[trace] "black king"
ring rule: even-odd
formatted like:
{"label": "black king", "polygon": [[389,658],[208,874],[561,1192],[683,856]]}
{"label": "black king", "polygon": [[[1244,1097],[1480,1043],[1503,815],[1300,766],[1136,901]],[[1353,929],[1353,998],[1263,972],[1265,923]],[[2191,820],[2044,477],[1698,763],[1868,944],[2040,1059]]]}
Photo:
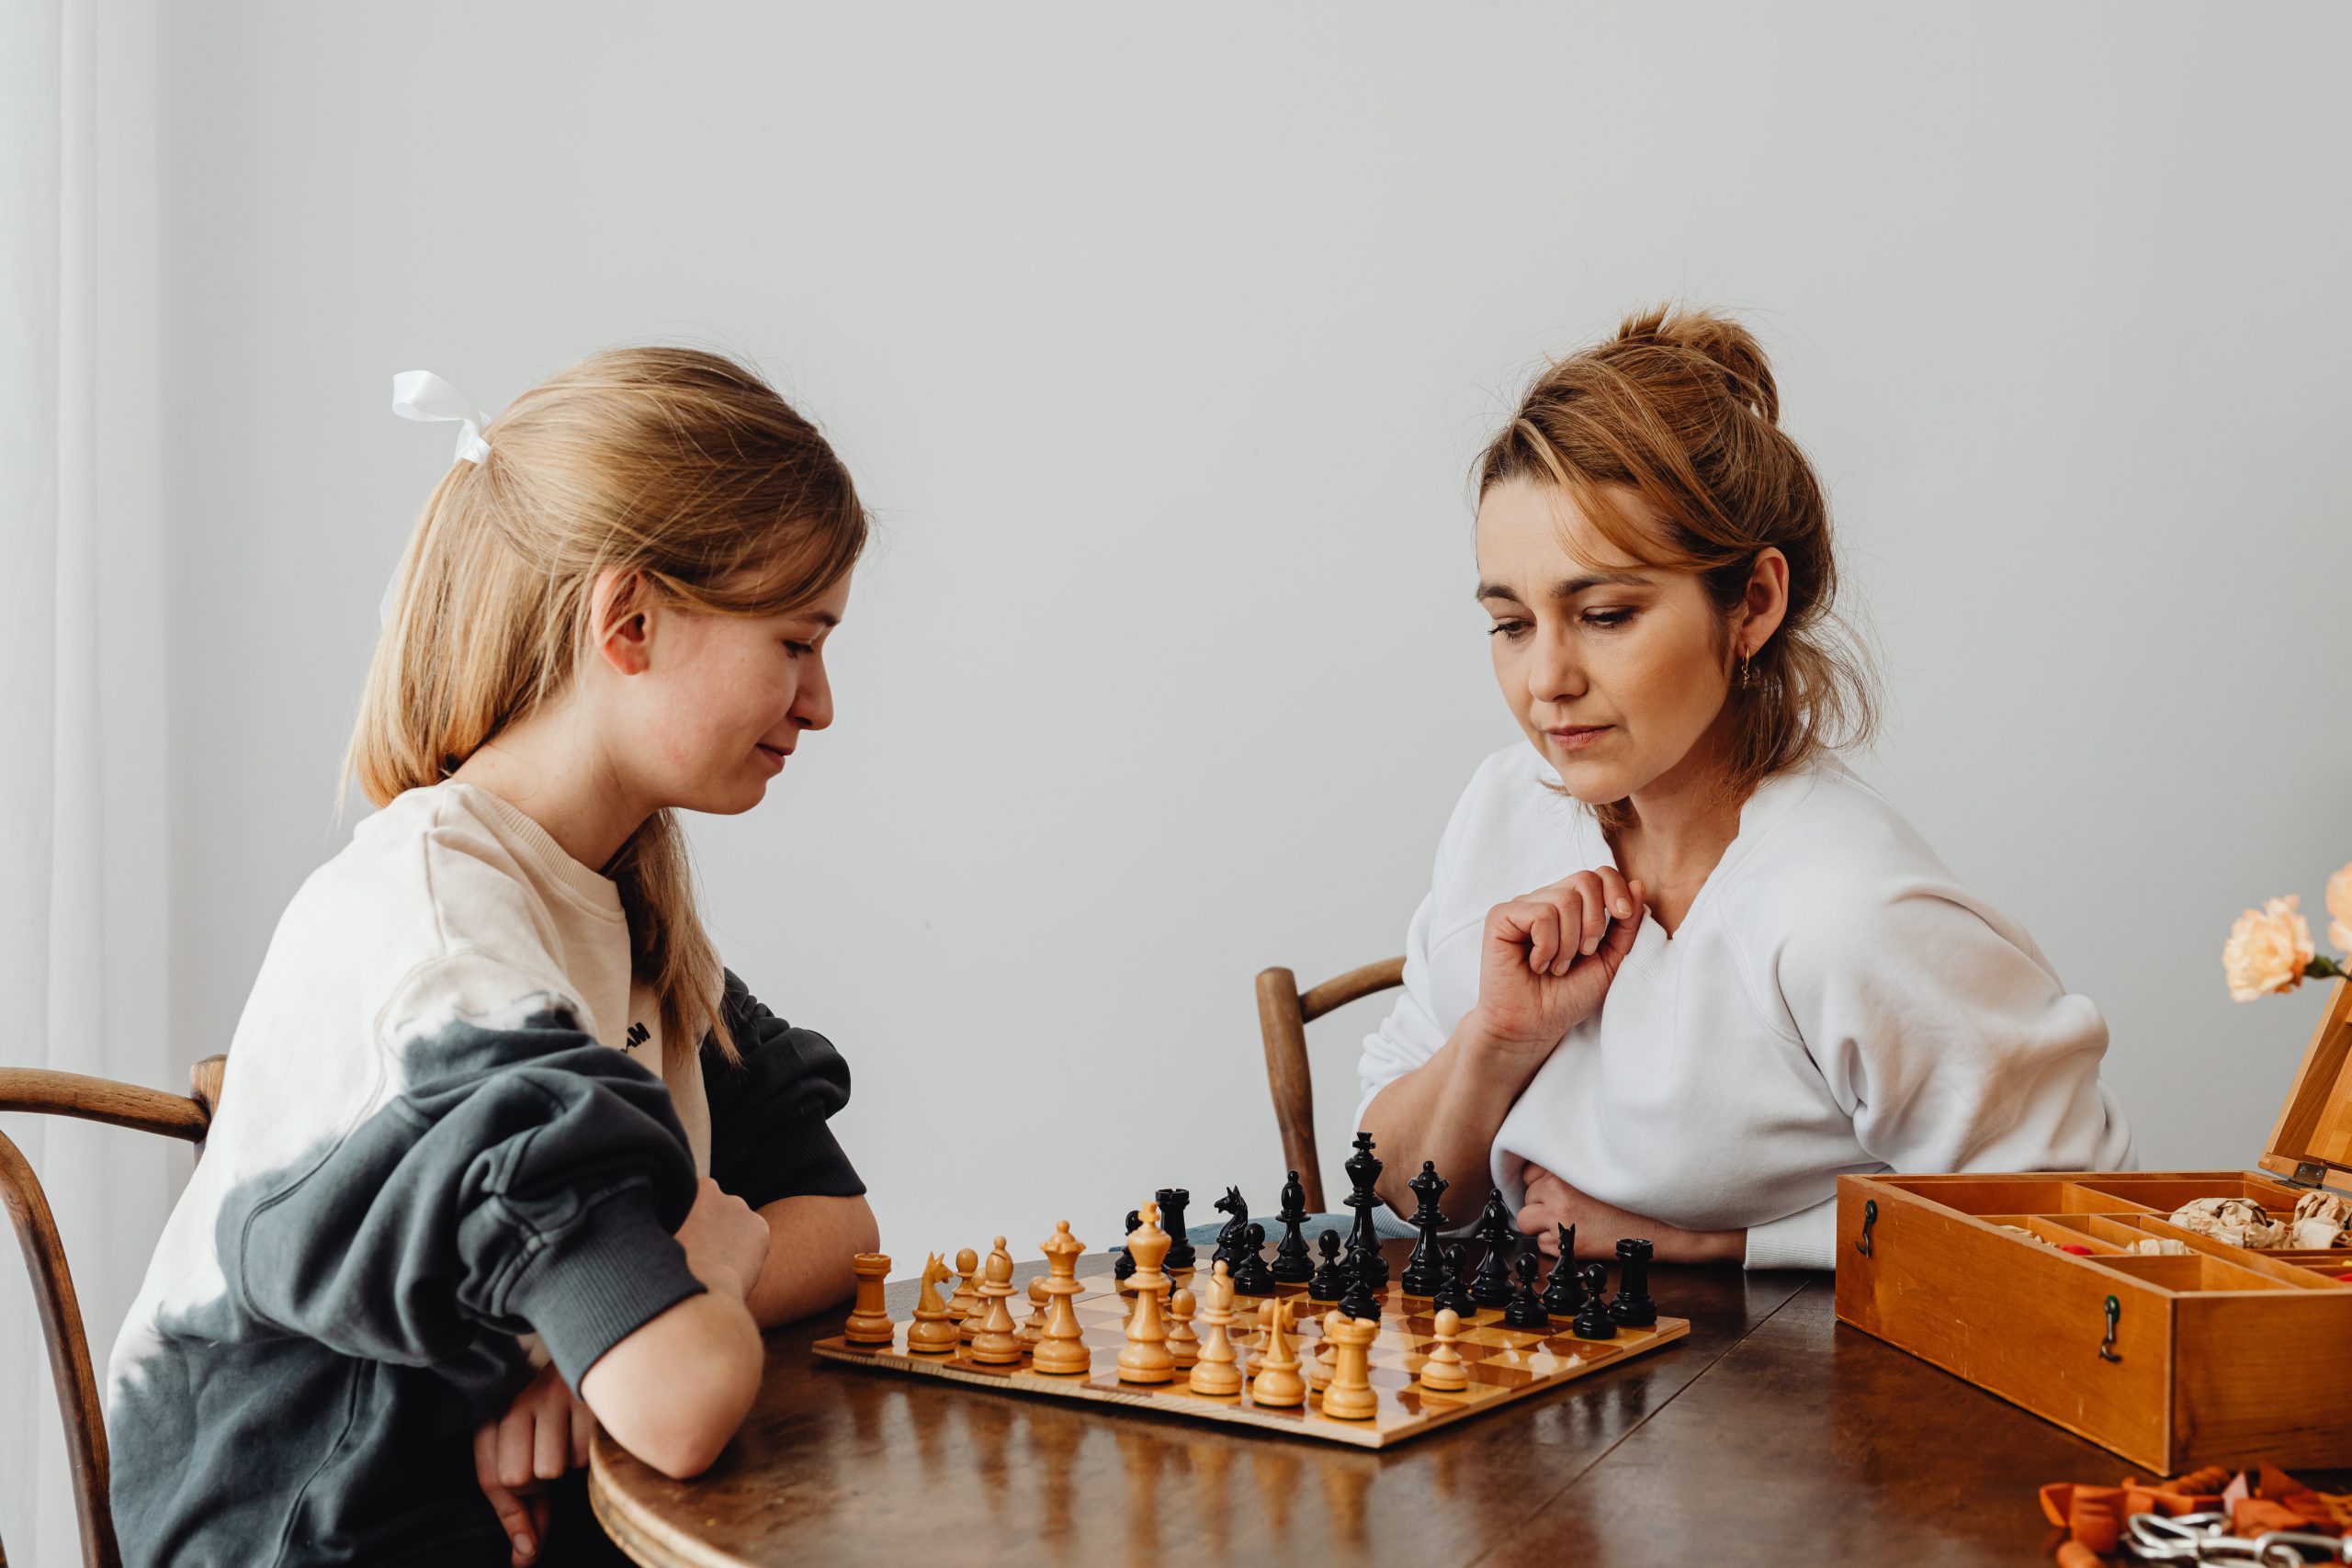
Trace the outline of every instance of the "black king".
{"label": "black king", "polygon": [[1374,1154],[1374,1139],[1369,1133],[1359,1131],[1354,1136],[1354,1154],[1344,1165],[1353,1189],[1344,1201],[1355,1213],[1347,1246],[1350,1268],[1360,1270],[1369,1290],[1376,1292],[1387,1287],[1389,1271],[1380,1250],[1372,1212],[1379,1201],[1374,1190],[1384,1165]]}

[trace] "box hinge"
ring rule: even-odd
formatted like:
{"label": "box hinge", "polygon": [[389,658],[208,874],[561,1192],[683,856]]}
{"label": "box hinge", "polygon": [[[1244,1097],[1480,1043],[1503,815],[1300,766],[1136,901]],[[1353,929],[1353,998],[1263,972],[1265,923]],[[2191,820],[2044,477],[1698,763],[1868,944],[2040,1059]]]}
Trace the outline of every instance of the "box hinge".
{"label": "box hinge", "polygon": [[2317,1188],[2323,1186],[2328,1168],[2323,1162],[2299,1161],[2288,1183],[2300,1188]]}

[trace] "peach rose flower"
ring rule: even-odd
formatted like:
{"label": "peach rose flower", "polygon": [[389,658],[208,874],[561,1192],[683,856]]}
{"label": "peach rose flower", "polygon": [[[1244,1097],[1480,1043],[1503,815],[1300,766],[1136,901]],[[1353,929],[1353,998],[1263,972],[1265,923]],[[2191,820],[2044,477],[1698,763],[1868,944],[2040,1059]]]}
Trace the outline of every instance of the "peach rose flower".
{"label": "peach rose flower", "polygon": [[2268,898],[2262,910],[2245,909],[2238,919],[2224,947],[2223,961],[2231,997],[2237,1001],[2250,1001],[2265,995],[2289,991],[2299,986],[2315,952],[2307,920],[2298,912],[2299,896]]}
{"label": "peach rose flower", "polygon": [[2352,863],[2347,863],[2329,879],[2325,890],[2325,906],[2332,919],[2328,933],[2330,942],[2342,953],[2352,956]]}

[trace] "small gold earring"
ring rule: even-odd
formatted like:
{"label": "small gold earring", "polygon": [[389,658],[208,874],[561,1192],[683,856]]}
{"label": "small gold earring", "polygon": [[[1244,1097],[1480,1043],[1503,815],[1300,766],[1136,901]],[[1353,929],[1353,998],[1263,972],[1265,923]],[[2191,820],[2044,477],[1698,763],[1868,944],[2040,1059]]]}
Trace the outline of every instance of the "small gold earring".
{"label": "small gold earring", "polygon": [[1745,656],[1742,660],[1738,680],[1739,689],[1746,690],[1752,688],[1754,682],[1752,656]]}

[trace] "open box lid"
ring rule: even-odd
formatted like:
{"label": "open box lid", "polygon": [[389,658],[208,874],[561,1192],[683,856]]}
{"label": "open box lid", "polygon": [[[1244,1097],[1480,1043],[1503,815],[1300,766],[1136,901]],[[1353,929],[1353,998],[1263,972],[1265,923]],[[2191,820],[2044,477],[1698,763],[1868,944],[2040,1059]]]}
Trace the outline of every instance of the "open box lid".
{"label": "open box lid", "polygon": [[2259,1163],[2263,1168],[2301,1186],[2327,1185],[2337,1172],[2352,1172],[2352,981],[2336,980],[2329,1007],[2306,1052]]}

